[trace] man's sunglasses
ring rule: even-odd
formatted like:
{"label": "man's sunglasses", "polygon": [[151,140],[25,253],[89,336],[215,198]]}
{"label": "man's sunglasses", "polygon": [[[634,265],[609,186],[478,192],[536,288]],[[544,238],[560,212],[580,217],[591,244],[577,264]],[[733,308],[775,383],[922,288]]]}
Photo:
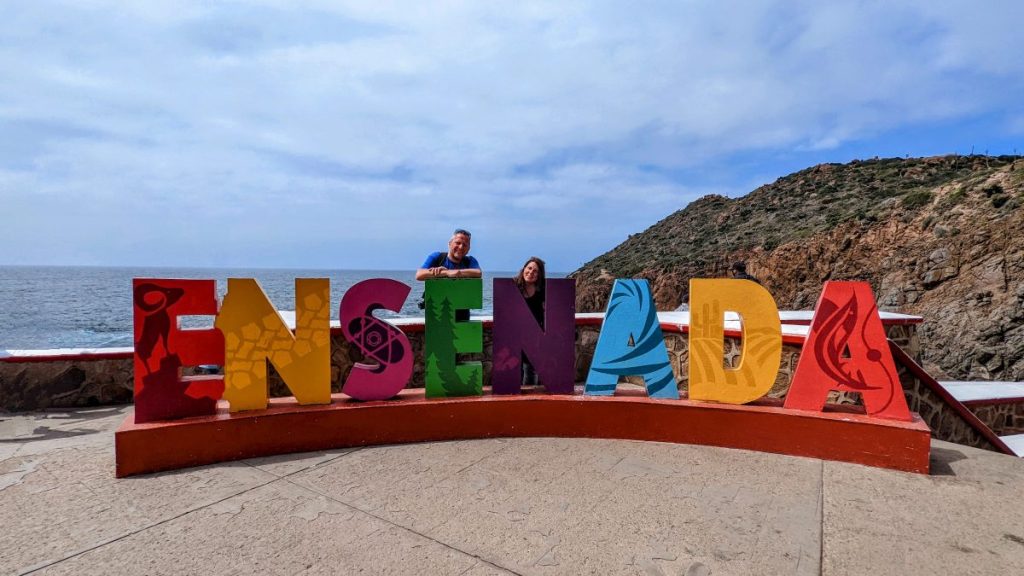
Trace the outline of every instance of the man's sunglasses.
{"label": "man's sunglasses", "polygon": [[465,235],[468,239],[472,236],[470,232],[464,229],[459,228],[454,230],[453,235]]}

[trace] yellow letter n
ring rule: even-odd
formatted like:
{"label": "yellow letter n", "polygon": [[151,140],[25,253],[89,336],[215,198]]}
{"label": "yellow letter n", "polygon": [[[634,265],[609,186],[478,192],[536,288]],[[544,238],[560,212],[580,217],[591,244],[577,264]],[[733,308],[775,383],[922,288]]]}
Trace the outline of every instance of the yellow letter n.
{"label": "yellow letter n", "polygon": [[227,293],[214,325],[223,333],[225,342],[224,391],[223,398],[229,401],[231,412],[266,408],[268,404],[267,361],[272,363],[299,404],[328,404],[331,400],[330,375],[330,295],[328,279],[295,279],[296,329],[294,335],[255,279],[229,279]]}

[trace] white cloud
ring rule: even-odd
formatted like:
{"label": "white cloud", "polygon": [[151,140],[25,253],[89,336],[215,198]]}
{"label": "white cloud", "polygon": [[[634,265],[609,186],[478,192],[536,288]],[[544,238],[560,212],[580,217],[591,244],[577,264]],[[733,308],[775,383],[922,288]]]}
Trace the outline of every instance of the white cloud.
{"label": "white cloud", "polygon": [[[188,264],[197,246],[239,241],[295,261],[318,260],[301,242],[352,244],[371,238],[381,247],[347,251],[332,264],[341,267],[399,267],[456,224],[480,229],[474,246],[518,263],[517,237],[526,236],[564,269],[573,268],[708,191],[738,194],[751,177],[739,173],[728,183],[687,181],[741,153],[832,150],[903,127],[1000,113],[1020,119],[1024,75],[1019,2],[988,3],[984,9],[951,3],[777,2],[602,4],[585,3],[249,2],[114,2],[22,3],[7,7],[0,25],[0,130],[18,139],[0,143],[0,201],[25,224],[0,232],[4,245],[50,247],[0,262],[68,262],[91,250],[95,260],[132,257],[131,243],[162,242],[159,263]],[[48,242],[32,223],[45,215],[59,233],[87,235],[81,205],[105,206],[113,218],[131,220],[128,231],[100,242]],[[252,252],[231,251],[232,263],[238,263]]]}

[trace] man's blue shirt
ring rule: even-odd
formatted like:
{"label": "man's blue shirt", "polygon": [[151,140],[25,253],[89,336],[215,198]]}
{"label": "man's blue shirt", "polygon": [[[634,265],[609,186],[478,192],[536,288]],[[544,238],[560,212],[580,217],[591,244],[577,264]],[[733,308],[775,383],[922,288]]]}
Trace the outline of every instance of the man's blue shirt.
{"label": "man's blue shirt", "polygon": [[[421,267],[425,270],[439,265],[447,269],[480,269],[480,266],[475,257],[468,255],[462,258],[462,262],[458,263],[452,262],[448,257],[446,252],[437,251],[429,255]],[[434,264],[443,253],[445,256],[438,264]]]}

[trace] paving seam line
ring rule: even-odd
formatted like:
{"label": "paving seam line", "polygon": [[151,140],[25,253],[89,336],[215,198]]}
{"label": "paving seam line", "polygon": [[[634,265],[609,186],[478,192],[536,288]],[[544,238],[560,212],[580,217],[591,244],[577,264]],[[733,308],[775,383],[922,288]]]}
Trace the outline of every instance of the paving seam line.
{"label": "paving seam line", "polygon": [[373,513],[359,508],[353,505],[337,499],[330,495],[308,486],[294,482],[289,478],[285,477],[284,480],[296,487],[327,499],[353,511],[372,517],[386,524],[416,535],[426,540],[433,542],[458,553],[475,559],[489,566],[516,576],[521,576],[523,575],[503,566],[494,563],[476,554],[463,550],[420,532],[410,527],[402,525]]}
{"label": "paving seam line", "polygon": [[825,460],[821,460],[819,471],[819,497],[818,501],[819,523],[819,575],[824,574],[824,548],[825,542],[824,503],[824,488]]}

